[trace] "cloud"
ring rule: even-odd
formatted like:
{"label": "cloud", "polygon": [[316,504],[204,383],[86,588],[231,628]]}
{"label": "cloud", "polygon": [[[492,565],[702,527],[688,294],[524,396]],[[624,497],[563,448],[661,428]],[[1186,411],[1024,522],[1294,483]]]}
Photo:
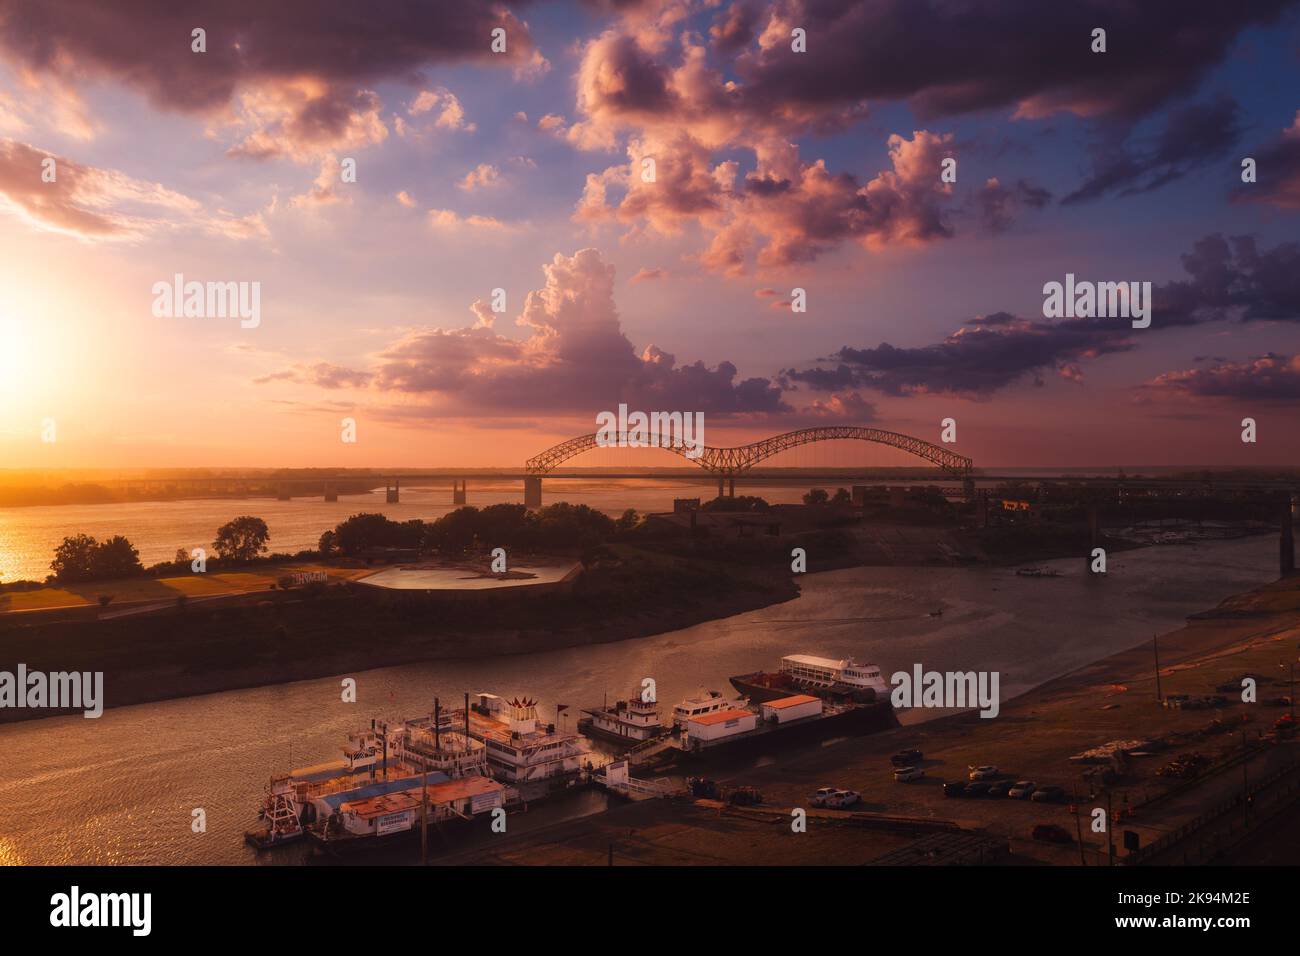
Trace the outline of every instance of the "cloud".
{"label": "cloud", "polygon": [[1077,360],[1131,350],[1134,346],[1127,329],[1109,320],[1085,319],[1050,322],[1021,318],[1002,312],[973,319],[940,343],[916,348],[899,348],[886,343],[866,350],[844,346],[828,359],[835,367],[784,371],[783,379],[825,392],[854,387],[870,388],[889,395],[950,394],[981,398],[1028,378],[1042,385],[1041,370],[1054,367],[1067,380],[1078,378]]}
{"label": "cloud", "polygon": [[[67,234],[86,241],[135,240],[167,228],[188,227],[215,235],[239,238],[267,235],[260,212],[241,218],[223,212],[207,213],[201,202],[156,183],[133,178],[121,172],[84,165],[12,139],[0,138],[0,206],[21,217],[38,230]],[[54,162],[55,182],[45,182],[42,175],[46,159]]]}
{"label": "cloud", "polygon": [[500,184],[501,178],[498,168],[488,163],[481,163],[469,171],[458,183],[458,187],[465,191],[473,191],[479,189],[488,188]]}
{"label": "cloud", "polygon": [[1019,179],[1011,186],[1003,186],[998,178],[994,177],[987,180],[976,194],[975,203],[983,227],[990,233],[999,234],[1008,230],[1023,208],[1040,209],[1050,203],[1051,193],[1023,178]]}
{"label": "cloud", "polygon": [[1190,252],[1180,258],[1189,278],[1157,286],[1153,291],[1153,326],[1191,325],[1209,321],[1235,320],[1240,321],[1274,320],[1288,322],[1300,322],[1300,243],[1285,242],[1266,250],[1260,250],[1253,236],[1238,236],[1225,239],[1221,234],[1212,234],[1197,241]]}
{"label": "cloud", "polygon": [[[735,110],[753,113],[789,113],[795,105],[810,115],[862,101],[906,101],[922,119],[1003,107],[1028,118],[1065,110],[1082,116],[1136,117],[1194,89],[1210,68],[1222,61],[1234,40],[1247,26],[1274,21],[1290,0],[1267,0],[1249,5],[1188,4],[1179,0],[1082,0],[1067,4],[1042,3],[1037,0],[1005,0],[996,4],[934,3],[894,0],[820,2],[816,0],[776,0],[754,42],[736,61]],[[790,30],[797,26],[807,31],[809,51],[805,56],[790,53]],[[1091,30],[1099,25],[1108,28],[1108,51],[1102,55],[1090,52]]]}
{"label": "cloud", "polygon": [[1297,112],[1292,124],[1284,130],[1277,139],[1252,151],[1250,156],[1256,160],[1258,182],[1240,185],[1232,195],[1232,200],[1239,203],[1260,202],[1286,209],[1300,209],[1300,111]]}
{"label": "cloud", "polygon": [[1176,397],[1210,398],[1266,402],[1283,401],[1290,402],[1300,399],[1300,355],[1281,355],[1271,353],[1243,362],[1220,362],[1211,367],[1165,372],[1142,386],[1144,395],[1170,395]]}
{"label": "cloud", "polygon": [[[1141,339],[1128,324],[1110,319],[1076,319],[1051,322],[998,312],[971,320],[939,343],[902,349],[885,342],[870,348],[843,347],[813,368],[784,370],[780,381],[822,392],[865,387],[894,396],[940,393],[982,398],[1025,380],[1043,385],[1042,372],[1053,369],[1062,379],[1077,384],[1083,381],[1083,362],[1134,349]],[[1168,329],[1219,321],[1300,321],[1300,244],[1289,242],[1261,251],[1252,236],[1241,236],[1227,240],[1215,233],[1196,242],[1180,261],[1189,277],[1156,286],[1152,291],[1153,323],[1145,335]],[[1209,369],[1196,370],[1195,382],[1210,381]]]}
{"label": "cloud", "polygon": [[254,379],[254,384],[264,384],[283,381],[312,385],[331,390],[346,388],[364,388],[372,378],[369,373],[350,369],[327,362],[319,361],[312,363],[299,363],[288,369],[267,374]]}
{"label": "cloud", "polygon": [[[529,293],[516,324],[528,332],[523,340],[498,334],[484,318],[482,303],[476,304],[477,324],[464,328],[416,328],[382,349],[370,369],[362,372],[375,396],[402,405],[410,416],[425,418],[435,415],[498,416],[504,414],[575,413],[589,416],[623,402],[647,410],[698,411],[716,415],[780,414],[791,410],[782,400],[780,387],[766,378],[740,379],[733,363],[723,361],[712,368],[701,363],[679,364],[674,355],[652,344],[638,353],[622,330],[614,300],[614,269],[593,249],[583,249],[568,257],[558,253],[544,268],[545,285]],[[302,366],[263,377],[263,381],[304,380]]]}
{"label": "cloud", "polygon": [[[590,174],[573,218],[589,222],[613,221],[631,225],[634,234],[643,228],[671,236],[686,226],[702,226],[710,241],[695,257],[708,271],[743,276],[754,262],[769,269],[813,261],[847,240],[871,249],[894,243],[917,244],[950,237],[953,233],[944,213],[953,188],[939,180],[940,161],[952,153],[952,136],[917,129],[910,138],[895,134],[887,139],[891,166],[864,183],[849,173],[832,173],[823,161],[803,162],[794,144],[758,150],[756,169],[741,179],[734,161],[710,165],[710,149],[685,133],[647,135],[629,142],[628,163]],[[647,158],[654,161],[654,177],[648,181],[645,174]]]}
{"label": "cloud", "polygon": [[452,231],[466,227],[471,227],[482,230],[502,231],[509,228],[507,224],[493,217],[474,214],[463,216],[450,209],[430,209],[426,215],[430,226],[434,229]]}
{"label": "cloud", "polygon": [[433,90],[423,90],[416,96],[408,110],[409,115],[416,116],[427,114],[433,115],[435,128],[473,132],[477,128],[475,124],[466,122],[464,109],[457,96],[446,88],[440,87]]}
{"label": "cloud", "polygon": [[[382,81],[418,82],[421,70],[432,64],[473,61],[536,70],[540,59],[525,23],[500,5],[439,0],[386,6],[382,16],[362,12],[345,0],[200,0],[184,4],[102,4],[90,9],[80,0],[5,0],[0,11],[0,55],[19,70],[75,86],[84,82],[111,81],[138,91],[159,108],[250,127],[235,150],[244,156],[299,155],[336,149],[377,136],[377,99],[369,90]],[[506,54],[491,53],[491,30],[505,27],[509,41]],[[206,31],[207,53],[191,52],[191,30],[200,25]],[[528,0],[512,0],[513,8],[525,6]]]}
{"label": "cloud", "polygon": [[1126,196],[1152,191],[1183,177],[1193,169],[1223,156],[1234,146],[1240,137],[1240,107],[1232,97],[1222,96],[1213,101],[1186,106],[1169,114],[1161,134],[1149,146],[1133,148],[1107,140],[1098,148],[1099,160],[1091,176],[1081,185],[1061,201],[1066,205],[1096,199],[1110,193]]}
{"label": "cloud", "polygon": [[629,279],[629,283],[637,283],[662,279],[667,277],[668,273],[666,269],[655,267],[657,268],[642,268]]}

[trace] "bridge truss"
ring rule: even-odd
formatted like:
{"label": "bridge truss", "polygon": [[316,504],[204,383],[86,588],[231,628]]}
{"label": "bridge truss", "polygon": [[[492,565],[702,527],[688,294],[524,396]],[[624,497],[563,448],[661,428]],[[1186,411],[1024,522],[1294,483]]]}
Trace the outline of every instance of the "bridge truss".
{"label": "bridge truss", "polygon": [[[942,447],[908,435],[874,428],[854,426],[823,426],[797,430],[741,446],[725,448],[705,446],[698,457],[688,457],[687,448],[664,446],[667,450],[720,477],[734,477],[744,473],[760,462],[789,449],[816,442],[836,440],[861,440],[889,445],[931,462],[956,479],[969,479],[973,472],[973,460]],[[598,444],[596,432],[567,440],[528,460],[525,465],[528,474],[540,476],[548,473],[566,460],[598,447],[625,447],[630,445],[626,432],[618,434],[616,445]]]}

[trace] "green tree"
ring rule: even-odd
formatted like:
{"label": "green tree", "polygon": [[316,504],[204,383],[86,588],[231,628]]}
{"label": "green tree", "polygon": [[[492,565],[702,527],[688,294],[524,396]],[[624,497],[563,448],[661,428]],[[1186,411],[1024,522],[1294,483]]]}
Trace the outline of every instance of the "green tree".
{"label": "green tree", "polygon": [[91,556],[91,573],[93,578],[98,580],[129,577],[142,573],[143,568],[140,562],[137,549],[123,536],[117,535],[97,545]]}
{"label": "green tree", "polygon": [[635,528],[639,522],[639,516],[635,509],[630,508],[625,510],[616,522],[616,529],[620,532],[626,532]]}
{"label": "green tree", "polygon": [[320,537],[318,544],[318,551],[323,556],[328,556],[333,553],[337,545],[336,536],[335,532],[331,530],[326,530]]}
{"label": "green tree", "polygon": [[93,574],[92,567],[93,555],[99,544],[94,537],[83,534],[68,536],[56,547],[53,560],[50,566],[57,581],[61,583],[73,583],[91,580]]}
{"label": "green tree", "polygon": [[849,504],[853,501],[851,494],[846,488],[840,487],[830,499],[832,504]]}
{"label": "green tree", "polygon": [[825,489],[819,488],[814,488],[803,495],[803,503],[806,505],[819,505],[824,504],[828,501],[829,496]]}
{"label": "green tree", "polygon": [[239,516],[219,528],[213,546],[220,558],[241,561],[251,560],[266,551],[270,533],[264,520],[253,516]]}

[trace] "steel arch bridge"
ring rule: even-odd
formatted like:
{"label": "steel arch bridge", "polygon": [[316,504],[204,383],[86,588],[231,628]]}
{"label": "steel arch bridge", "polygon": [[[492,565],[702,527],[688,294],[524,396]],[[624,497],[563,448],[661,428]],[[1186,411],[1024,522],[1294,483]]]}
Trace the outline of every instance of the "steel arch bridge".
{"label": "steel arch bridge", "polygon": [[[687,448],[664,446],[666,450],[678,455],[719,477],[736,477],[764,460],[789,449],[816,442],[847,439],[874,442],[895,447],[935,464],[944,472],[958,479],[969,479],[973,472],[973,461],[942,447],[908,435],[874,428],[851,426],[825,426],[796,430],[742,446],[723,448],[706,446],[697,458],[686,457]],[[597,444],[597,432],[567,440],[528,460],[525,465],[528,474],[538,476],[547,474],[564,461],[597,447],[615,447]],[[618,433],[618,447],[628,445],[626,433]]]}

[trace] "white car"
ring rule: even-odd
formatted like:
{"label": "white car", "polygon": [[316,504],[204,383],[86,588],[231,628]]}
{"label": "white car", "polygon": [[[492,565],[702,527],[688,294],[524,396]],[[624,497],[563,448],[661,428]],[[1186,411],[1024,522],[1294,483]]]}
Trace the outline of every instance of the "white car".
{"label": "white car", "polygon": [[896,782],[908,782],[918,780],[925,776],[925,770],[919,767],[899,768],[893,772],[893,777]]}
{"label": "white car", "polygon": [[855,791],[825,787],[818,790],[812,800],[813,806],[834,809],[846,808],[859,802],[861,798],[859,793]]}
{"label": "white car", "polygon": [[998,767],[991,765],[983,765],[981,766],[971,767],[967,778],[972,781],[991,779],[999,775]]}

